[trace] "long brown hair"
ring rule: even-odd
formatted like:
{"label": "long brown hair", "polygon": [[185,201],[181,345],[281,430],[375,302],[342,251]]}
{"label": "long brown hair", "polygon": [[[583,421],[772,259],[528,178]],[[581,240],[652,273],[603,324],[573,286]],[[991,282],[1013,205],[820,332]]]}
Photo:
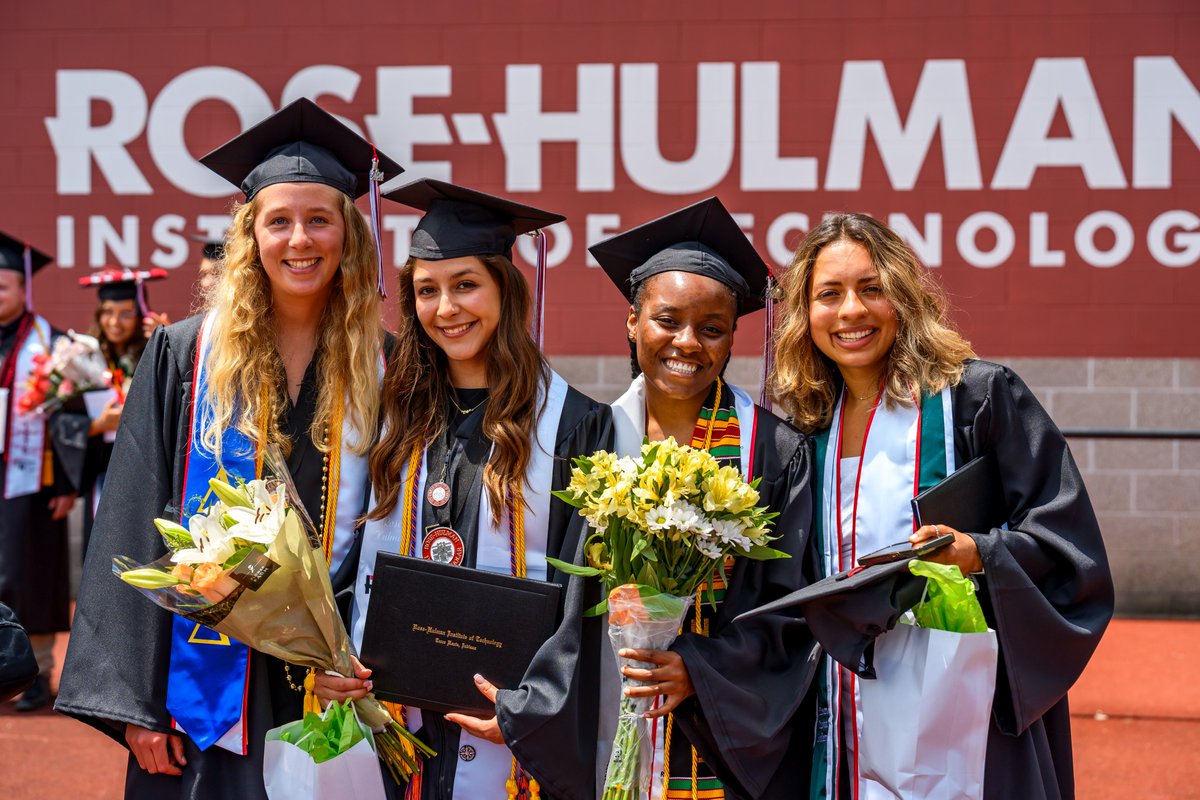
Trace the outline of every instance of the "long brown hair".
{"label": "long brown hair", "polygon": [[[501,310],[496,330],[487,350],[487,382],[490,396],[484,412],[483,431],[495,447],[484,471],[484,484],[490,500],[493,524],[499,525],[507,493],[520,489],[532,451],[532,438],[550,376],[549,366],[527,331],[532,302],[526,280],[508,258],[501,256],[478,257],[499,286]],[[402,473],[414,450],[444,432],[451,388],[447,358],[442,350],[427,336],[417,317],[413,280],[415,259],[410,258],[400,272],[398,298],[400,323],[395,346],[390,356],[382,387],[383,435],[370,456],[371,475],[377,502],[367,519],[383,519],[393,511],[399,499]]]}
{"label": "long brown hair", "polygon": [[884,295],[896,312],[898,328],[895,342],[889,352],[884,402],[890,407],[913,404],[912,388],[936,392],[960,382],[965,360],[976,357],[969,343],[951,327],[946,315],[947,304],[943,294],[910,248],[890,227],[870,216],[856,212],[830,215],[805,235],[778,287],[782,305],[781,321],[775,344],[775,370],[771,380],[773,396],[798,427],[809,433],[829,426],[842,379],[836,365],[815,346],[809,331],[810,282],[817,257],[827,245],[846,240],[863,246],[879,273]]}
{"label": "long brown hair", "polygon": [[[105,302],[116,302],[102,300],[97,305],[94,312],[94,322],[89,334],[99,341],[100,350],[106,361],[111,366],[125,369],[121,362],[126,361],[131,369],[136,366],[148,341],[140,319],[136,323],[132,334],[124,345],[125,352],[123,356],[117,353],[115,343],[108,339],[100,322],[102,308]],[[140,310],[135,299],[134,304],[135,313],[140,314]]]}
{"label": "long brown hair", "polygon": [[[288,405],[284,364],[277,348],[270,282],[261,261],[254,229],[258,202],[258,197],[236,208],[218,280],[207,294],[206,305],[215,316],[207,365],[211,417],[202,421],[202,443],[210,452],[220,455],[221,432],[233,425],[250,440],[278,443],[287,450],[290,443],[280,430],[278,420]],[[382,338],[375,252],[366,220],[348,196],[338,193],[346,229],[341,262],[332,280],[329,297],[318,325],[317,365],[321,383],[310,436],[323,453],[330,448],[324,433],[334,420],[339,388],[345,397],[345,421],[352,424],[359,437],[350,443],[354,452],[366,453],[374,441],[379,405],[379,368]],[[267,419],[267,430],[260,430],[262,418]]]}

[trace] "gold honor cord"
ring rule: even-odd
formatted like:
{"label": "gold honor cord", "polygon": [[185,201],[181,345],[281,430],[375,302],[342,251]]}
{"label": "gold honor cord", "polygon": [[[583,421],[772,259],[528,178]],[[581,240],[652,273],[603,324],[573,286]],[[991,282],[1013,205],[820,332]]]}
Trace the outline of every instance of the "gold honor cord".
{"label": "gold honor cord", "polygon": [[[667,800],[669,783],[671,778],[670,749],[674,719],[673,713],[669,713],[664,724],[663,776],[661,798]],[[711,451],[713,433],[723,391],[723,382],[719,376],[716,382],[716,388],[713,405],[706,429],[703,446],[705,451]],[[706,636],[707,632],[701,621],[702,586],[697,589],[692,629],[694,634]],[[696,748],[691,746],[691,800],[698,800],[698,755]],[[680,636],[683,632],[682,626],[678,629]]]}
{"label": "gold honor cord", "polygon": [[[424,454],[424,445],[413,448],[408,462],[405,481],[402,492],[400,554],[408,555],[412,552],[415,532],[421,465]],[[526,550],[523,494],[519,485],[509,493],[507,507],[510,529],[511,570],[514,577],[527,578]],[[518,782],[519,766],[514,756],[506,789],[508,798],[516,798],[519,791]],[[385,706],[397,721],[407,729],[407,713],[404,705],[385,702]],[[419,798],[423,779],[423,767],[412,775],[410,786],[412,795]],[[540,794],[537,781],[531,777],[529,781],[529,800],[539,800]],[[407,753],[413,746],[404,740],[403,744]]]}

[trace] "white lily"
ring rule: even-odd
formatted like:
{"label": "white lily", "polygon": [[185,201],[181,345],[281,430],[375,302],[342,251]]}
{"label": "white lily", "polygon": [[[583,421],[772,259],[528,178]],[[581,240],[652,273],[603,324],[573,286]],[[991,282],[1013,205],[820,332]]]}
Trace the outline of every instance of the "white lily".
{"label": "white lily", "polygon": [[252,543],[270,545],[275,539],[283,524],[286,505],[280,494],[272,495],[267,489],[265,482],[255,480],[253,488],[253,507],[230,507],[225,513],[236,522],[227,531],[227,536]]}
{"label": "white lily", "polygon": [[189,530],[196,547],[176,551],[171,558],[172,563],[196,564],[209,562],[222,563],[236,552],[236,547],[216,514],[196,514],[189,518]]}

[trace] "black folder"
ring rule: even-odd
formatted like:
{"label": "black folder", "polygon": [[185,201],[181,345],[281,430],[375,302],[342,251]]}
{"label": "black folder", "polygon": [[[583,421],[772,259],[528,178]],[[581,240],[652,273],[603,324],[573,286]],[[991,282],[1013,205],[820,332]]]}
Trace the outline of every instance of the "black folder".
{"label": "black folder", "polygon": [[514,577],[382,552],[377,555],[360,659],[373,670],[374,694],[382,699],[440,713],[463,712],[492,717],[496,710],[475,687],[473,676],[478,672],[499,688],[516,688],[537,651],[557,627],[561,586],[553,583]]}
{"label": "black folder", "polygon": [[995,453],[990,451],[956,470],[939,483],[925,490],[912,499],[913,512],[918,525],[936,524],[949,526],[963,532],[985,533],[1008,522],[1009,515]]}

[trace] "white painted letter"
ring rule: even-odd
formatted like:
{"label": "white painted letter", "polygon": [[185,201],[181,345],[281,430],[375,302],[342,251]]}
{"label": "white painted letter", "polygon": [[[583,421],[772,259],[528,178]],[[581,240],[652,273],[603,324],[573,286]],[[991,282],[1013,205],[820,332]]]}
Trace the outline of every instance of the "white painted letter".
{"label": "white painted letter", "polygon": [[[569,254],[574,240],[568,223],[562,222],[543,229],[547,236],[548,242],[548,247],[546,259],[547,268],[553,268],[563,263]],[[519,235],[516,244],[516,250],[527,264],[531,266],[536,266],[536,244],[533,236]]]}
{"label": "white painted letter", "polygon": [[[141,84],[133,77],[123,72],[108,70],[59,70],[56,75],[56,117],[44,119],[56,155],[57,191],[63,195],[86,195],[92,192],[91,169],[93,158],[114,194],[152,194],[151,186],[124,147],[142,133],[147,117],[147,98]],[[105,102],[111,107],[112,117],[106,125],[95,127],[91,126],[91,106],[94,101]]]}
{"label": "white painted letter", "polygon": [[[773,221],[768,228],[766,238],[766,244],[769,256],[775,264],[782,267],[790,264],[796,247],[803,235],[809,229],[809,219],[807,214],[796,212],[783,213]],[[788,235],[794,233],[801,234],[789,245]]]}
{"label": "white painted letter", "polygon": [[112,251],[117,266],[134,267],[139,265],[138,242],[139,221],[136,215],[127,215],[122,217],[122,229],[119,235],[107,218],[101,215],[94,215],[89,218],[89,267],[99,267],[112,264],[107,258],[107,252]]}
{"label": "white painted letter", "polygon": [[1048,227],[1049,215],[1045,212],[1032,212],[1030,216],[1030,267],[1061,267],[1065,265],[1065,253],[1060,250],[1049,250],[1049,236]]}
{"label": "white painted letter", "polygon": [[827,190],[859,191],[868,128],[872,131],[882,161],[894,190],[912,190],[934,137],[940,125],[946,189],[982,189],[982,182],[965,67],[963,60],[928,60],[924,66],[906,122],[902,127],[883,62],[845,62],[837,104],[825,186]]}
{"label": "white painted letter", "polygon": [[[586,246],[589,247],[603,240],[620,229],[622,219],[616,214],[589,214],[586,218]],[[585,264],[589,267],[598,267],[599,264],[590,252],[586,253]]]}
{"label": "white painted letter", "polygon": [[159,217],[152,225],[152,236],[155,243],[159,245],[150,256],[150,261],[154,266],[166,268],[176,268],[187,262],[188,252],[188,241],[182,233],[186,225],[186,219],[179,215],[169,214]]}
{"label": "white painted letter", "polygon": [[[288,82],[283,89],[280,106],[285,106],[305,96],[315,102],[320,96],[331,95],[348,102],[352,102],[362,77],[355,71],[345,67],[333,65],[314,65],[299,70]],[[360,135],[363,135],[361,127],[353,121],[339,115],[334,115],[337,119]]]}
{"label": "white painted letter", "polygon": [[1172,121],[1178,122],[1196,146],[1200,146],[1200,93],[1171,56],[1160,57],[1140,57],[1134,59],[1134,72],[1133,187],[1138,188],[1169,188],[1172,184]]}
{"label": "white painted letter", "polygon": [[778,62],[743,63],[741,70],[741,187],[744,191],[765,190],[784,190],[809,191],[817,189],[817,159],[813,157],[779,157],[780,120],[779,67]]}
{"label": "white painted letter", "polygon": [[662,157],[658,133],[658,64],[623,64],[620,69],[621,81],[620,144],[623,164],[631,180],[646,190],[662,194],[688,194],[707,190],[721,183],[732,164],[734,148],[734,65],[730,63],[700,63],[697,68],[696,145],[691,157],[681,161],[670,161]]}
{"label": "white painted letter", "polygon": [[611,191],[614,187],[614,167],[613,106],[614,70],[612,64],[579,64],[577,68],[577,110],[573,112],[546,112],[542,110],[541,65],[508,65],[506,69],[506,111],[493,117],[506,159],[506,190],[511,191],[542,191],[542,142],[576,142],[576,182],[578,191]]}
{"label": "white painted letter", "polygon": [[75,266],[75,239],[74,216],[58,216],[56,222],[57,241],[55,262],[59,267],[68,268]]}
{"label": "white painted letter", "polygon": [[942,213],[925,213],[924,218],[924,232],[918,229],[905,213],[891,213],[887,222],[909,245],[922,263],[929,268],[936,268],[942,266]]}
{"label": "white painted letter", "polygon": [[[1038,168],[1048,166],[1080,167],[1090,189],[1126,188],[1126,180],[1085,61],[1080,58],[1041,58],[1036,60],[1016,113],[992,181],[992,189],[1028,189]],[[1050,138],[1048,134],[1060,104],[1071,135],[1067,138]]]}
{"label": "white painted letter", "polygon": [[[1200,225],[1200,217],[1190,211],[1182,210],[1166,211],[1157,217],[1148,228],[1148,245],[1151,255],[1161,264],[1168,267],[1186,267],[1195,264],[1200,257],[1200,233],[1196,232]],[[1174,249],[1166,243],[1168,235],[1173,228],[1184,229],[1172,236]]]}
{"label": "white painted letter", "polygon": [[188,114],[195,105],[204,100],[217,100],[229,104],[237,114],[241,128],[245,130],[269,116],[274,110],[270,99],[262,88],[247,75],[227,67],[203,67],[184,72],[169,82],[154,101],[147,133],[150,152],[161,173],[176,187],[191,194],[203,197],[229,196],[232,192],[228,182],[197,161],[187,149],[184,129]]}
{"label": "white painted letter", "polygon": [[415,144],[448,145],[453,141],[443,114],[418,114],[414,112],[414,99],[418,97],[447,97],[451,91],[451,66],[402,66],[398,67],[380,67],[377,71],[377,114],[364,117],[372,140],[385,152],[406,169],[405,178],[429,177],[447,181],[452,181],[452,169],[449,161],[415,161],[413,149]]}
{"label": "white painted letter", "polygon": [[[998,266],[1008,259],[1014,250],[1015,236],[1013,229],[1006,218],[997,213],[984,211],[973,214],[966,218],[959,227],[956,238],[957,249],[964,260],[973,266],[980,268],[990,268]],[[996,237],[996,244],[990,252],[981,251],[976,244],[976,237],[979,231],[985,228],[992,230]]]}
{"label": "white painted letter", "polygon": [[[1084,261],[1093,266],[1107,268],[1116,266],[1125,261],[1131,253],[1134,243],[1134,233],[1131,225],[1124,217],[1114,211],[1097,211],[1084,218],[1076,228],[1075,237],[1075,247]],[[1111,249],[1103,252],[1096,247],[1094,239],[1096,232],[1101,228],[1109,228],[1114,234],[1114,243]]]}
{"label": "white painted letter", "polygon": [[421,215],[413,214],[388,214],[382,216],[382,228],[392,233],[394,238],[393,257],[392,267],[398,268],[404,265],[408,258],[411,239],[413,233],[421,218]]}

